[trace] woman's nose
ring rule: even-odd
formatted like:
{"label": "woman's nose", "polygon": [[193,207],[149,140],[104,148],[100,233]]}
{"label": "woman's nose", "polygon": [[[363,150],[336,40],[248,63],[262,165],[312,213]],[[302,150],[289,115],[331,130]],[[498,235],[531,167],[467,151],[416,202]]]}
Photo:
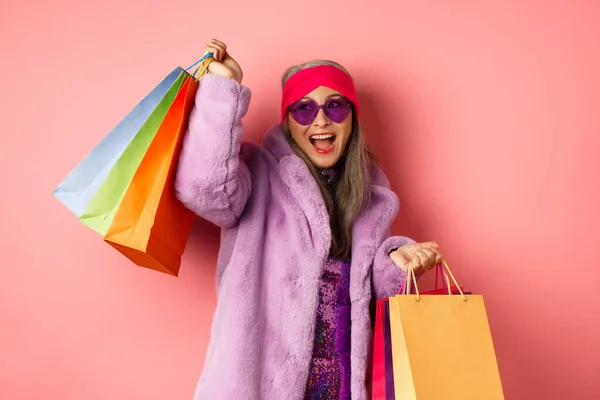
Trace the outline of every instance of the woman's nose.
{"label": "woman's nose", "polygon": [[319,127],[323,127],[329,125],[331,122],[327,117],[323,109],[320,109],[317,114],[314,121],[314,125]]}

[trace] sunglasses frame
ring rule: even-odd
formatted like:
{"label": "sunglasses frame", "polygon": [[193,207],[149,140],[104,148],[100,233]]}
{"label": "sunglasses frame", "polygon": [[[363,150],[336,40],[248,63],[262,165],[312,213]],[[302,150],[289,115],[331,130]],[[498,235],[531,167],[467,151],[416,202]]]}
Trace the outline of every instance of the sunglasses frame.
{"label": "sunglasses frame", "polygon": [[[340,96],[336,97],[331,97],[326,100],[324,104],[319,104],[314,100],[310,99],[306,100],[301,99],[294,102],[287,108],[292,118],[299,124],[305,126],[312,124],[316,118],[321,109],[323,109],[327,118],[335,123],[340,123],[346,120],[351,113],[353,109],[353,105],[351,101],[344,96]],[[309,103],[315,107],[314,114],[311,120],[307,123],[303,123],[297,120],[294,116],[294,114],[299,111],[294,108],[301,103]],[[344,118],[339,121],[332,119],[330,115],[328,115],[327,106],[334,101],[340,101],[348,106],[348,112]]]}

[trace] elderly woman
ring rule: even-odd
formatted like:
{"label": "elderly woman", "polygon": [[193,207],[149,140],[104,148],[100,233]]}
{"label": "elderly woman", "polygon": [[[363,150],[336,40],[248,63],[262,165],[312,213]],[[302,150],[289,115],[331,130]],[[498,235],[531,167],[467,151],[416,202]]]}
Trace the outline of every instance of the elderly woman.
{"label": "elderly woman", "polygon": [[199,216],[222,228],[217,271],[218,302],[211,330],[211,338],[203,371],[196,390],[196,400],[239,400],[368,399],[368,362],[371,334],[370,306],[374,300],[397,294],[408,267],[420,274],[438,264],[442,258],[437,242],[417,243],[405,237],[389,236],[390,226],[399,208],[397,196],[390,190],[388,181],[367,150],[360,123],[360,106],[352,78],[342,66],[330,61],[315,61],[289,68],[282,79],[281,121],[267,132],[261,145],[242,141],[243,129],[242,120],[249,106],[250,90],[242,84],[242,70],[221,41],[211,40],[205,49],[214,55],[207,74],[202,78],[181,151],[174,189],[180,201]]}

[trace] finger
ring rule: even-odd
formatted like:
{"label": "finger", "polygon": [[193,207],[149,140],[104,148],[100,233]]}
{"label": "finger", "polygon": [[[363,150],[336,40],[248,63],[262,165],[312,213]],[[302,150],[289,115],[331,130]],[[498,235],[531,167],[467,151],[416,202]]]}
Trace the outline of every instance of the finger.
{"label": "finger", "polygon": [[429,262],[430,261],[431,262],[435,260],[435,250],[434,250],[426,248],[422,249],[422,251],[427,257]]}
{"label": "finger", "polygon": [[214,57],[214,59],[218,61],[222,61],[223,59],[224,53],[225,51],[222,46],[218,45],[213,45],[213,46],[216,50],[213,57]]}
{"label": "finger", "polygon": [[215,59],[222,62],[225,54],[225,50],[223,47],[219,46],[215,46],[215,47],[217,50],[217,52],[215,54]]}
{"label": "finger", "polygon": [[423,273],[426,270],[425,265],[426,267],[425,256],[421,253],[417,253],[413,259],[413,269],[415,273],[415,274],[419,274]]}
{"label": "finger", "polygon": [[423,248],[423,252],[426,258],[425,262],[423,262],[423,270],[428,271],[432,269],[437,265],[436,262],[437,255],[435,254],[436,250],[424,249]]}
{"label": "finger", "polygon": [[226,54],[227,47],[225,43],[216,39],[211,39],[211,44],[218,49],[219,49],[218,53],[218,57],[217,60],[221,62],[224,58]]}
{"label": "finger", "polygon": [[207,52],[212,52],[214,60],[219,61],[221,62],[224,51],[223,47],[217,44],[211,42],[206,48],[210,50]]}
{"label": "finger", "polygon": [[223,42],[215,38],[214,38],[210,41],[213,43],[217,45],[225,50],[227,49],[227,45]]}
{"label": "finger", "polygon": [[435,265],[435,254],[434,250],[428,249],[423,249],[422,252],[426,258],[426,259],[423,265],[424,267],[425,268],[429,270],[430,269]]}
{"label": "finger", "polygon": [[425,268],[429,268],[429,264],[430,265],[432,260],[431,259],[432,254],[429,254],[430,250],[426,249],[422,249],[417,252],[417,256],[420,258],[421,262],[421,266]]}
{"label": "finger", "polygon": [[427,242],[421,243],[422,248],[431,249],[439,249],[440,246],[438,242],[436,241],[431,241]]}
{"label": "finger", "polygon": [[443,258],[442,253],[438,250],[434,250],[435,256],[435,260],[434,264],[436,265],[440,264],[443,260]]}
{"label": "finger", "polygon": [[204,56],[205,56],[210,53],[213,53],[213,58],[215,58],[215,54],[217,50],[216,49],[214,45],[208,44],[205,49],[205,51]]}
{"label": "finger", "polygon": [[205,51],[204,55],[205,55],[211,52],[214,52],[214,46],[211,40],[210,43],[209,41],[205,47]]}
{"label": "finger", "polygon": [[415,271],[421,268],[421,259],[417,256],[419,255],[415,255],[412,259],[412,262],[411,260],[413,270],[415,270]]}
{"label": "finger", "polygon": [[421,261],[421,271],[425,271],[430,269],[432,261],[430,256],[427,252],[427,251],[423,249],[424,250],[420,250],[419,257]]}

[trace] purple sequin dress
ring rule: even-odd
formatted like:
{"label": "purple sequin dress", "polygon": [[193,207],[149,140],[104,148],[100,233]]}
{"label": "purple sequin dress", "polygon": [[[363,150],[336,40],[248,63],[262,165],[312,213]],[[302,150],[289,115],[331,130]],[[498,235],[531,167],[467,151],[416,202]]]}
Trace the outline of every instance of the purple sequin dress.
{"label": "purple sequin dress", "polygon": [[341,261],[334,258],[329,258],[326,263],[320,284],[319,298],[313,354],[306,391],[305,400],[350,400],[350,302],[349,297],[350,263]]}

